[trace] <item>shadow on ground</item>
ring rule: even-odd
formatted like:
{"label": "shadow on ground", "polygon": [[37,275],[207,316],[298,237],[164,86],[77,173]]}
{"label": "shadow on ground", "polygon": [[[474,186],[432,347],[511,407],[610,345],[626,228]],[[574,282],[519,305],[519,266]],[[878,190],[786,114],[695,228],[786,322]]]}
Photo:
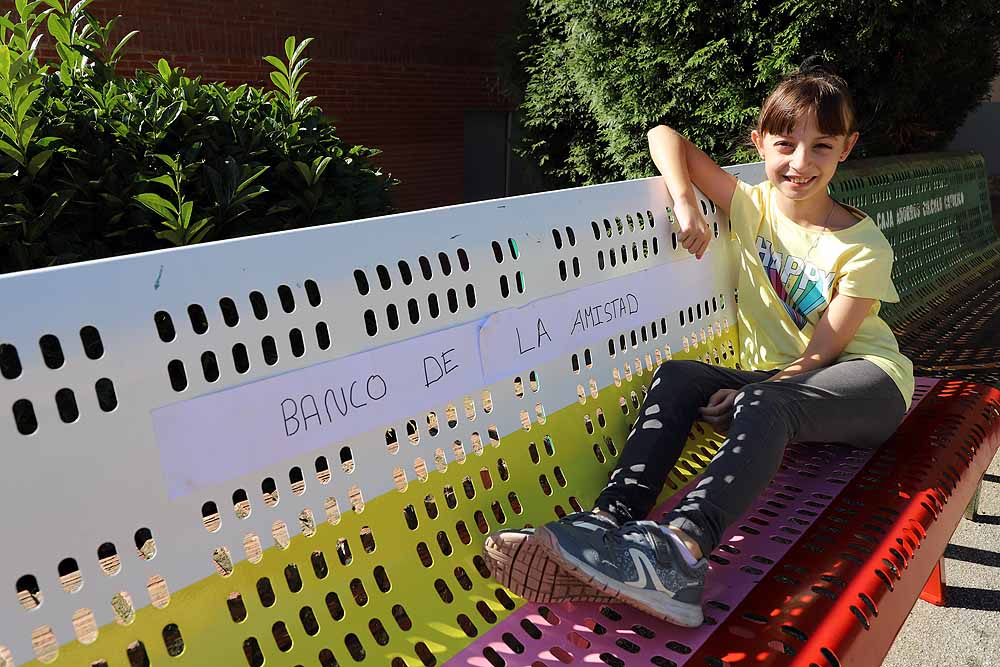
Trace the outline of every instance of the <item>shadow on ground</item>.
{"label": "shadow on ground", "polygon": [[984,589],[948,586],[946,596],[946,606],[950,608],[989,611],[1000,611],[1000,591]]}
{"label": "shadow on ground", "polygon": [[[1000,567],[1000,553],[976,548],[952,544],[948,544],[944,554],[945,558],[964,561],[966,562],[994,567]],[[976,521],[982,523],[981,517],[977,517]]]}

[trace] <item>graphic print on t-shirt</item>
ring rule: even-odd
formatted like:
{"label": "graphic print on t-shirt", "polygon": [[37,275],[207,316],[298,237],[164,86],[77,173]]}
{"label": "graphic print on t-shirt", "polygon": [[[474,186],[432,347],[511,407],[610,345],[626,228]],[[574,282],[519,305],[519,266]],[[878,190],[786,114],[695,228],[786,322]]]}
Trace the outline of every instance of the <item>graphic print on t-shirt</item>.
{"label": "graphic print on t-shirt", "polygon": [[769,280],[777,295],[782,301],[789,315],[800,331],[807,324],[807,316],[815,310],[828,304],[834,275],[821,269],[813,264],[791,254],[784,254],[774,249],[772,243],[761,236],[757,236],[756,242],[759,256]]}

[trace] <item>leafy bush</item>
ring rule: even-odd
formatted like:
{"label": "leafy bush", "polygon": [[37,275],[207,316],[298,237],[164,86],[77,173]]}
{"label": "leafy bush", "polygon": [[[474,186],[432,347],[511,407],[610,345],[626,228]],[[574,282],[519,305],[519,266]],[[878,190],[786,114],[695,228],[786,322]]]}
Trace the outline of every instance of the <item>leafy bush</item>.
{"label": "leafy bush", "polygon": [[523,95],[521,110],[526,129],[523,154],[538,163],[555,185],[583,184],[650,175],[655,171],[646,149],[645,132],[659,121],[676,128],[718,160],[733,163],[757,158],[748,139],[763,99],[784,73],[795,69],[809,55],[820,54],[835,63],[854,90],[863,135],[855,155],[899,154],[944,148],[966,116],[987,94],[991,80],[999,73],[1000,5],[994,0],[887,2],[880,0],[740,0],[722,3],[710,0],[526,0],[526,20],[516,45]]}
{"label": "leafy bush", "polygon": [[[283,59],[267,55],[274,90],[206,82],[160,60],[155,71],[120,77],[115,68],[133,32],[113,42],[114,21],[103,24],[85,11],[92,0],[16,0],[16,18],[0,17],[0,272],[347,220],[391,212],[388,190],[395,182],[372,164],[378,150],[345,144],[313,99],[299,91],[309,60],[303,54],[311,40],[287,39]],[[46,32],[54,49],[54,62],[44,62],[38,51]]]}

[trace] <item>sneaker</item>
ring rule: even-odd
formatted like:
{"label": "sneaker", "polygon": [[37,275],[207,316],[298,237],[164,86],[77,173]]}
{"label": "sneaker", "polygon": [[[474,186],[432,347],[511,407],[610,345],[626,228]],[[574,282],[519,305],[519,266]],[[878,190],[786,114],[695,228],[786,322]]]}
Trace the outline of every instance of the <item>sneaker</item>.
{"label": "sneaker", "polygon": [[535,529],[528,528],[519,530],[505,530],[494,532],[485,539],[483,555],[495,579],[518,596],[535,603],[582,602],[613,602],[614,598],[595,590],[561,568],[533,538]]}
{"label": "sneaker", "polygon": [[560,565],[585,583],[602,592],[658,618],[686,627],[698,627],[704,622],[701,600],[708,563],[703,557],[694,567],[687,564],[675,543],[663,533],[660,525],[650,521],[626,523],[622,528],[612,531],[593,530],[552,522],[536,530],[535,539]]}

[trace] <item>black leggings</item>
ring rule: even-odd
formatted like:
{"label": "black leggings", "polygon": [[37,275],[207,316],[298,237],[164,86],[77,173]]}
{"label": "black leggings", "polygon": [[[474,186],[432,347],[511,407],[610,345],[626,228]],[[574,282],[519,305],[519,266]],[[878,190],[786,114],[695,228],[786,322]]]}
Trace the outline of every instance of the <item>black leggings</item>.
{"label": "black leggings", "polygon": [[724,388],[743,389],[735,398],[733,418],[726,439],[696,486],[664,521],[692,536],[706,555],[716,547],[728,526],[748,510],[778,469],[786,446],[790,441],[843,443],[866,449],[876,448],[892,435],[905,414],[905,401],[893,380],[874,363],[857,358],[777,381],[765,381],[778,371],[743,371],[686,360],[667,361],[658,368],[609,484],[599,495],[595,506],[614,515],[620,523],[644,518],[651,510],[667,476],[679,458],[692,425],[714,392]]}

